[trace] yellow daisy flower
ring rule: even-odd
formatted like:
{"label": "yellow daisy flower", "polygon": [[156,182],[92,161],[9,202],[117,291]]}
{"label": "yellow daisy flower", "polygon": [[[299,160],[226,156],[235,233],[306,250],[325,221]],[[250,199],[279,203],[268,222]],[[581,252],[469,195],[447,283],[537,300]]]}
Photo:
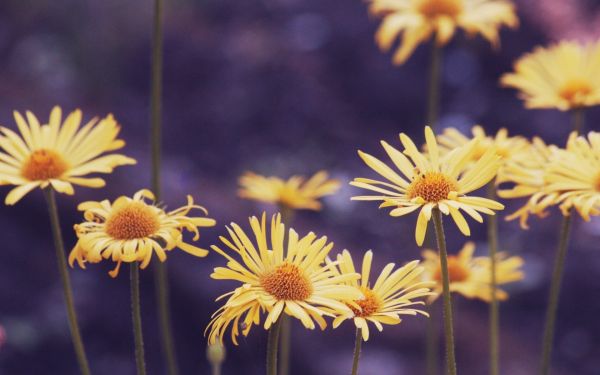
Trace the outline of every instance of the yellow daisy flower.
{"label": "yellow daisy flower", "polygon": [[118,265],[109,273],[112,278],[117,277],[121,263],[141,262],[141,269],[146,268],[154,252],[161,262],[166,261],[166,252],[177,248],[201,258],[208,254],[208,250],[199,248],[183,240],[183,229],[193,233],[195,242],[199,237],[198,227],[211,227],[215,225],[215,219],[203,217],[187,216],[193,208],[208,214],[202,206],[195,205],[192,197],[188,196],[186,205],[168,212],[154,204],[154,195],[148,190],[143,189],[135,193],[132,198],[121,196],[112,203],[106,199],[100,202],[92,201],[81,203],[77,208],[84,213],[85,222],[74,226],[78,241],[69,256],[69,263],[72,268],[75,260],[81,268],[85,268],[85,262],[97,263],[104,259],[110,259]]}
{"label": "yellow daisy flower", "polygon": [[[491,257],[473,257],[475,246],[473,242],[467,242],[457,255],[448,255],[448,270],[450,282],[450,291],[458,293],[468,298],[475,298],[490,302],[492,295],[492,290],[490,282],[491,276]],[[517,256],[508,257],[506,253],[501,252],[496,255],[496,274],[497,286],[522,280],[524,275],[521,269],[524,262],[522,258]],[[429,299],[430,304],[441,295],[443,289],[439,255],[434,251],[426,249],[422,252],[424,269],[423,280],[434,282],[434,295]],[[496,287],[496,300],[507,300],[508,294],[504,291]]]}
{"label": "yellow daisy flower", "polygon": [[504,25],[513,28],[518,26],[518,20],[512,2],[504,0],[370,0],[370,13],[383,18],[382,23],[376,34],[376,42],[382,50],[388,51],[398,37],[402,38],[400,45],[393,57],[394,64],[402,64],[408,59],[418,45],[434,35],[437,45],[445,45],[453,36],[457,28],[461,28],[469,35],[480,34],[494,46],[499,45],[499,29]]}
{"label": "yellow daisy flower", "polygon": [[361,277],[355,273],[340,275],[335,270],[336,263],[325,264],[325,258],[334,245],[324,236],[319,238],[312,232],[302,238],[291,228],[288,232],[289,240],[284,244],[285,227],[279,214],[272,216],[270,228],[270,236],[267,232],[265,213],[260,221],[257,217],[250,217],[250,225],[255,238],[255,244],[238,225],[233,222],[227,229],[232,240],[223,237],[219,238],[226,246],[240,257],[241,261],[236,260],[225,251],[214,245],[210,247],[228,260],[227,267],[217,267],[211,275],[214,280],[235,280],[243,285],[217,299],[228,298],[225,304],[217,310],[207,328],[210,344],[222,339],[226,330],[231,326],[231,338],[236,346],[239,333],[247,336],[252,326],[260,324],[262,312],[268,312],[263,327],[268,330],[279,318],[282,313],[297,318],[308,329],[315,329],[315,321],[323,330],[327,325],[323,317],[351,313],[350,308],[341,301],[359,299],[362,295],[357,289],[343,283]]}
{"label": "yellow daisy flower", "polygon": [[506,188],[501,185],[498,191],[498,195],[502,198],[527,198],[526,203],[520,208],[505,219],[509,220],[520,219],[520,224],[523,229],[528,229],[528,219],[531,214],[541,217],[547,216],[547,208],[558,203],[558,198],[559,194],[556,192],[549,192],[547,188],[547,171],[559,149],[553,145],[547,145],[540,137],[535,137],[530,144],[529,151],[526,157],[510,160],[504,167],[498,183],[501,184],[508,183],[514,185],[510,188]]}
{"label": "yellow daisy flower", "polygon": [[57,106],[52,109],[48,123],[41,126],[35,115],[28,111],[26,115],[27,120],[18,112],[14,111],[14,117],[21,135],[8,128],[0,127],[0,185],[13,185],[17,186],[6,195],[5,204],[13,205],[29,192],[37,187],[45,188],[49,186],[61,193],[74,194],[73,184],[97,188],[106,185],[102,178],[83,177],[92,173],[110,173],[117,166],[137,163],[134,159],[119,154],[99,155],[122,148],[125,144],[124,140],[117,139],[120,127],[111,114],[100,120],[94,118],[80,129],[82,114],[80,109],[70,113],[62,123],[62,109]]}
{"label": "yellow daisy flower", "polygon": [[514,73],[509,73],[502,76],[501,83],[505,86],[514,88],[520,91],[520,96],[525,102],[526,108],[556,108],[563,111],[578,108],[593,106],[600,104],[600,40],[594,43],[584,45],[574,42],[564,41],[546,48],[538,47],[532,52],[521,57],[514,65]]}
{"label": "yellow daisy flower", "polygon": [[[414,315],[421,314],[429,317],[427,313],[413,307],[426,304],[416,299],[431,295],[430,289],[434,284],[430,282],[424,282],[420,280],[420,276],[424,269],[419,265],[419,261],[413,261],[394,271],[395,264],[388,263],[372,286],[369,281],[373,254],[372,251],[367,251],[363,258],[360,282],[355,279],[346,281],[345,284],[352,286],[362,293],[364,297],[353,301],[355,304],[348,304],[351,310],[351,314],[338,316],[333,323],[333,327],[337,328],[342,322],[348,319],[353,319],[355,326],[360,330],[364,341],[369,340],[369,331],[368,322],[373,323],[379,331],[383,330],[382,324],[395,325],[401,322],[400,315]],[[349,251],[345,250],[337,257],[340,275],[357,273]]]}
{"label": "yellow daisy flower", "polygon": [[333,194],[340,188],[340,181],[333,179],[329,179],[326,171],[320,171],[307,180],[301,176],[293,176],[287,180],[276,177],[267,177],[248,172],[241,176],[239,180],[241,187],[238,193],[240,197],[268,203],[278,204],[295,209],[299,209],[320,210],[322,205],[317,198]]}
{"label": "yellow daisy flower", "polygon": [[390,182],[361,178],[355,178],[350,185],[376,192],[380,195],[354,196],[352,200],[383,201],[380,207],[396,207],[389,212],[391,216],[401,216],[420,210],[417,221],[415,236],[418,245],[422,245],[433,208],[438,208],[444,215],[451,215],[463,235],[470,235],[470,229],[460,209],[479,222],[484,222],[480,213],[495,215],[494,210],[500,210],[505,207],[496,201],[479,197],[467,196],[467,194],[483,186],[494,178],[500,165],[500,158],[496,153],[494,147],[489,148],[472,166],[473,154],[477,151],[478,140],[474,139],[465,145],[455,149],[440,157],[440,151],[434,134],[430,127],[425,127],[425,135],[428,151],[426,155],[420,152],[411,139],[403,133],[400,134],[400,140],[404,148],[403,153],[381,140],[381,143],[396,168],[401,172],[402,176],[378,159],[361,151],[358,153],[365,163]]}

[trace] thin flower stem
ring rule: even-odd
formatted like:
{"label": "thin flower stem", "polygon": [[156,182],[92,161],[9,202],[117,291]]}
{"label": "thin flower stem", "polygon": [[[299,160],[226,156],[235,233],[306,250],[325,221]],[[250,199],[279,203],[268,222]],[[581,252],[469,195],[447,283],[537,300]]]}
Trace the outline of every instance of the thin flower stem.
{"label": "thin flower stem", "polygon": [[440,95],[440,80],[442,60],[442,47],[438,45],[438,44],[433,37],[432,42],[428,87],[427,116],[427,124],[435,131],[438,120]]}
{"label": "thin flower stem", "polygon": [[438,333],[437,326],[435,318],[437,309],[435,309],[435,304],[430,304],[428,307],[429,318],[426,321],[426,375],[435,375],[439,374],[438,367]]}
{"label": "thin flower stem", "polygon": [[[280,315],[281,323],[279,356],[279,375],[289,375],[291,346],[292,326],[290,317],[285,314]],[[280,204],[278,207],[281,214],[281,219],[286,229],[284,236],[284,244],[287,243],[289,230],[295,215],[294,209],[286,205]]]}
{"label": "thin flower stem", "polygon": [[218,364],[211,364],[211,375],[221,375],[221,367],[222,367],[220,363]]}
{"label": "thin flower stem", "polygon": [[357,328],[356,331],[355,344],[353,356],[353,362],[351,375],[357,375],[358,373],[359,361],[361,351],[362,341],[362,333],[360,328]]}
{"label": "thin flower stem", "polygon": [[446,348],[446,357],[447,373],[451,375],[456,375],[457,373],[455,357],[453,328],[452,307],[451,296],[449,286],[449,280],[448,263],[445,238],[442,220],[442,213],[436,206],[432,211],[432,215],[434,223],[441,267],[443,290],[443,300],[444,324]]}
{"label": "thin flower stem", "polygon": [[281,327],[281,320],[282,322],[281,316],[270,328],[268,334],[267,350],[266,367],[266,375],[277,375],[277,360],[278,354],[279,338]]}
{"label": "thin flower stem", "polygon": [[130,280],[131,302],[132,319],[134,335],[136,366],[138,375],[146,375],[144,349],[140,302],[139,273],[139,266],[138,262],[132,262],[130,265]]}
{"label": "thin flower stem", "polygon": [[548,375],[550,371],[551,356],[556,318],[562,280],[567,252],[570,229],[572,220],[570,214],[563,217],[561,226],[559,242],[557,252],[552,278],[549,297],[549,301],[546,312],[546,316],[543,339],[541,364],[540,369],[540,375]]}
{"label": "thin flower stem", "polygon": [[582,108],[577,108],[572,111],[572,129],[579,134],[583,133],[585,122],[584,109]]}
{"label": "thin flower stem", "polygon": [[60,227],[60,223],[54,191],[52,187],[48,187],[43,190],[48,207],[56,255],[60,277],[64,295],[69,325],[71,336],[80,370],[82,375],[90,375],[91,373],[79,327],[76,313],[70,279],[68,272],[64,248],[64,244]]}
{"label": "thin flower stem", "polygon": [[[499,375],[499,304],[497,298],[497,260],[498,238],[498,224],[496,215],[489,215],[487,222],[487,227],[488,245],[491,269],[490,276],[490,285],[491,295],[489,309],[490,341],[490,375]],[[487,197],[492,200],[496,199],[496,186],[494,178],[488,185]]]}

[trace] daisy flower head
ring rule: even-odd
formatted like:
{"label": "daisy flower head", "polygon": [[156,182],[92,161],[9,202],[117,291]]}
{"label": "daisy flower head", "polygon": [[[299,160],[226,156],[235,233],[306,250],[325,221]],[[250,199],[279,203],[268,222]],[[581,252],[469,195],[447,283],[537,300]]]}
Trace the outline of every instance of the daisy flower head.
{"label": "daisy flower head", "polygon": [[112,278],[117,276],[122,262],[140,262],[142,269],[146,268],[154,252],[161,262],[166,261],[166,252],[178,248],[197,257],[205,257],[209,250],[201,249],[183,240],[183,229],[194,234],[194,241],[199,239],[198,227],[213,227],[216,220],[202,216],[190,216],[191,210],[200,210],[205,216],[207,212],[204,207],[195,204],[191,196],[187,196],[187,204],[172,211],[167,211],[154,204],[154,195],[148,190],[140,190],[134,194],[132,198],[124,196],[119,197],[112,203],[108,200],[83,202],[77,208],[84,213],[85,222],[75,225],[75,230],[78,240],[67,259],[72,268],[75,260],[82,269],[87,262],[94,263],[109,259],[118,265],[109,273]]}
{"label": "daisy flower head", "polygon": [[514,65],[514,72],[505,74],[501,78],[501,84],[506,87],[511,87],[519,90],[519,97],[525,101],[526,108],[555,108],[562,111],[593,106],[600,104],[600,40],[593,43],[585,44],[569,41],[565,41],[546,47],[538,47],[531,52],[518,59]]}
{"label": "daisy flower head", "polygon": [[233,343],[237,345],[237,336],[241,333],[246,337],[253,325],[260,324],[263,313],[267,313],[264,323],[264,329],[268,329],[277,322],[282,313],[300,320],[306,329],[315,329],[315,322],[322,330],[327,326],[324,316],[334,317],[341,314],[349,314],[352,310],[342,301],[358,299],[362,296],[361,292],[344,282],[360,278],[358,273],[339,274],[335,269],[336,263],[324,263],[334,244],[324,236],[319,237],[312,232],[301,238],[292,228],[288,230],[288,241],[284,243],[286,229],[279,214],[273,215],[269,227],[267,227],[265,212],[261,218],[250,217],[253,240],[248,236],[241,227],[234,223],[227,228],[230,238],[220,237],[226,251],[215,245],[210,247],[227,259],[227,267],[216,267],[210,277],[217,280],[234,280],[242,285],[216,299],[227,298],[225,304],[217,310],[207,328],[210,344],[222,339],[227,329],[231,326],[231,336]]}
{"label": "daisy flower head", "polygon": [[[449,288],[451,292],[458,293],[468,298],[480,299],[489,303],[492,299],[491,274],[491,258],[486,256],[474,257],[475,246],[474,242],[467,242],[457,255],[448,255]],[[524,263],[523,258],[516,256],[509,257],[505,252],[499,252],[496,258],[496,282],[498,286],[518,281],[524,279],[524,274],[521,269]],[[443,290],[440,260],[438,252],[427,249],[422,252],[424,272],[422,280],[434,282],[433,295],[429,300],[430,304],[441,295]],[[508,296],[507,292],[496,287],[496,300],[506,300]]]}
{"label": "daisy flower head", "polygon": [[389,214],[395,217],[406,215],[419,210],[415,234],[417,244],[422,246],[428,223],[432,216],[432,209],[439,209],[443,214],[451,216],[463,235],[470,236],[470,229],[461,211],[463,211],[478,222],[484,222],[480,213],[495,215],[494,210],[501,210],[505,206],[493,200],[466,195],[483,186],[495,177],[500,164],[500,158],[493,147],[489,148],[480,158],[473,163],[473,155],[477,149],[478,139],[473,139],[462,147],[458,147],[444,155],[440,155],[440,150],[434,134],[430,127],[425,127],[425,135],[428,152],[427,154],[420,152],[412,140],[405,133],[400,133],[400,140],[405,150],[401,152],[384,141],[380,142],[397,170],[395,170],[380,160],[359,150],[359,155],[368,166],[388,181],[383,181],[364,178],[355,178],[350,185],[378,193],[374,195],[356,196],[352,200],[382,201],[381,207],[394,207]]}
{"label": "daisy flower head", "polygon": [[20,134],[6,127],[0,127],[0,185],[11,185],[15,186],[6,197],[5,204],[14,205],[25,195],[37,187],[44,188],[50,187],[58,192],[73,195],[74,191],[73,185],[78,185],[96,188],[106,185],[103,179],[96,177],[92,178],[86,176],[93,173],[111,173],[116,166],[135,164],[135,160],[120,154],[103,154],[122,148],[126,142],[117,138],[120,128],[113,116],[109,115],[102,119],[94,118],[81,127],[82,115],[81,110],[75,110],[63,120],[61,107],[56,106],[52,110],[47,124],[41,124],[34,114],[27,111],[24,118],[18,111],[13,114]]}
{"label": "daisy flower head", "polygon": [[333,194],[339,190],[340,182],[334,179],[329,179],[328,173],[324,171],[319,171],[307,180],[305,177],[296,175],[286,180],[273,176],[267,177],[250,172],[247,172],[239,178],[240,188],[238,195],[243,198],[269,203],[276,204],[294,209],[305,209],[317,211],[321,209],[322,205],[318,198]]}
{"label": "daisy flower head", "polygon": [[480,34],[494,46],[499,46],[499,29],[503,26],[514,28],[518,26],[518,21],[513,4],[506,0],[369,0],[369,13],[382,18],[382,22],[376,34],[376,41],[379,47],[385,51],[391,49],[396,39],[401,38],[400,45],[393,57],[393,62],[398,65],[403,64],[412,54],[419,44],[426,41],[433,35],[437,44],[442,46],[448,43],[455,33],[456,29],[462,28],[469,36]]}
{"label": "daisy flower head", "polygon": [[[424,269],[419,265],[419,261],[414,261],[394,270],[395,264],[391,263],[387,264],[377,278],[374,284],[370,284],[370,276],[373,252],[369,250],[365,253],[360,271],[361,275],[360,281],[356,279],[349,280],[344,283],[360,291],[364,295],[359,299],[354,300],[352,304],[348,303],[352,313],[338,316],[334,321],[333,328],[337,327],[345,320],[352,319],[356,327],[361,330],[363,340],[367,341],[370,336],[368,322],[372,323],[379,331],[383,331],[383,324],[394,325],[401,323],[401,315],[415,315],[420,314],[430,316],[416,307],[425,303],[418,299],[431,295],[430,287],[434,284],[430,282],[421,281],[420,276]],[[350,253],[345,249],[338,257],[338,269],[340,275],[357,273]]]}

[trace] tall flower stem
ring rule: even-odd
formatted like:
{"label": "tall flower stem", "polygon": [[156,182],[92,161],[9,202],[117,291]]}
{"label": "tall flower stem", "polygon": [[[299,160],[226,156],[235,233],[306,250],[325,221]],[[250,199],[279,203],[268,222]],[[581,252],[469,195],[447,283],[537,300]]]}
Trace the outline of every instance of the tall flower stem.
{"label": "tall flower stem", "polygon": [[577,108],[572,111],[572,129],[579,134],[583,133],[584,125],[584,109],[582,108]]}
{"label": "tall flower stem", "polygon": [[56,255],[60,277],[64,295],[70,331],[73,344],[80,371],[82,375],[90,375],[91,373],[79,327],[76,313],[70,279],[68,272],[64,248],[64,244],[60,227],[60,223],[54,190],[49,186],[43,190],[48,207]]}
{"label": "tall flower stem", "polygon": [[354,346],[353,362],[351,375],[357,375],[358,373],[359,360],[361,351],[362,339],[362,333],[360,328],[356,328],[355,348]]}
{"label": "tall flower stem", "polygon": [[281,327],[281,315],[280,318],[273,324],[269,330],[268,335],[267,349],[266,368],[266,375],[277,375],[277,360],[278,354],[279,338]]}
{"label": "tall flower stem", "polygon": [[432,215],[434,223],[441,266],[443,293],[443,305],[444,325],[446,349],[446,355],[447,373],[450,375],[456,375],[457,373],[455,357],[453,328],[452,305],[449,283],[448,260],[445,237],[443,228],[442,217],[442,213],[436,206],[432,211]]}
{"label": "tall flower stem", "polygon": [[435,130],[438,119],[440,95],[440,81],[442,61],[442,48],[433,37],[432,42],[428,86],[427,117],[427,124]]}
{"label": "tall flower stem", "polygon": [[[161,190],[160,175],[161,153],[161,143],[162,123],[161,119],[162,109],[162,75],[163,53],[163,0],[154,0],[154,9],[152,47],[151,99],[150,107],[151,127],[151,187],[157,200],[160,200]],[[158,261],[154,268],[157,302],[157,306],[161,337],[162,348],[166,363],[168,375],[178,375],[178,369],[170,313],[168,272],[166,264]]]}
{"label": "tall flower stem", "polygon": [[139,275],[139,265],[137,261],[130,264],[130,280],[131,302],[132,319],[135,345],[135,352],[137,375],[144,375],[146,374],[142,326],[140,302]]}
{"label": "tall flower stem", "polygon": [[[279,357],[279,375],[289,375],[290,361],[291,343],[292,329],[290,317],[286,314],[282,314],[279,319],[281,320],[280,342]],[[284,244],[287,244],[289,230],[295,214],[294,210],[286,205],[280,204],[278,207],[281,214],[281,219],[286,228],[284,239]]]}
{"label": "tall flower stem", "polygon": [[568,245],[569,236],[571,224],[571,215],[563,217],[561,226],[560,235],[556,258],[554,266],[546,315],[544,330],[542,350],[542,356],[540,370],[540,375],[545,375],[549,374],[554,333],[558,304]]}
{"label": "tall flower stem", "polygon": [[[490,341],[490,375],[499,375],[499,303],[497,297],[497,262],[498,240],[498,224],[496,215],[489,215],[487,222],[488,250],[489,252],[491,270],[490,275],[490,287],[491,292],[489,309]],[[495,200],[497,195],[496,188],[495,179],[488,184],[487,191],[487,195],[488,199]]]}
{"label": "tall flower stem", "polygon": [[428,307],[429,318],[426,321],[426,338],[425,342],[426,348],[426,375],[438,375],[438,333],[437,326],[435,318],[437,309],[435,309],[435,304],[430,304]]}

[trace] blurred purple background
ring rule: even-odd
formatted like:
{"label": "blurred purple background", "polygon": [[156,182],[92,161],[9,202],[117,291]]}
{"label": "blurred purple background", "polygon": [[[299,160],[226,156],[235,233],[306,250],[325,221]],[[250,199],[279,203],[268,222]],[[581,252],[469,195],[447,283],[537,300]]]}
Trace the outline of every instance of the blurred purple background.
{"label": "blurred purple background", "polygon": [[[349,201],[358,190],[346,184],[355,176],[373,176],[356,155],[357,148],[381,156],[380,138],[396,143],[400,130],[422,140],[429,49],[422,45],[404,67],[397,68],[374,46],[373,35],[379,22],[368,16],[364,2],[329,0],[166,0],[164,83],[164,201],[171,207],[181,205],[189,192],[219,221],[217,227],[204,230],[199,246],[214,244],[230,220],[247,226],[247,216],[273,209],[236,198],[237,177],[246,170],[275,175],[310,174],[324,167],[345,183],[339,195],[326,199],[322,213],[300,212],[294,225],[302,234],[310,230],[330,236],[339,251],[347,247],[358,257],[373,248],[378,269],[388,262],[402,263],[421,256],[413,239],[415,216],[393,219],[373,204]],[[149,184],[148,103],[152,1],[68,0],[49,2],[2,0],[0,8],[0,123],[15,129],[11,111],[29,109],[45,120],[55,103],[67,111],[81,107],[86,118],[113,112],[123,126],[122,135],[128,144],[124,152],[140,160],[137,167],[123,167],[107,177],[108,187],[102,190],[79,188],[75,197],[59,196],[64,233],[68,251],[75,241],[71,227],[82,218],[75,208],[79,201],[128,195]],[[460,35],[445,49],[441,124],[467,130],[477,122],[492,132],[505,125],[513,134],[540,135],[548,142],[562,144],[569,131],[569,116],[552,110],[526,111],[513,90],[499,88],[498,77],[511,69],[513,60],[537,45],[565,38],[588,40],[600,37],[600,5],[597,1],[523,0],[517,2],[521,25],[517,31],[502,31],[502,49],[494,51],[480,38],[469,40]],[[0,325],[7,331],[5,344],[0,337],[0,375],[77,374],[53,251],[46,209],[40,191],[35,191],[13,207],[0,207],[3,246],[0,250]],[[512,299],[502,304],[502,374],[527,375],[536,372],[547,291],[560,218],[556,215],[541,221],[533,219],[530,232],[523,232],[515,222],[501,222],[501,247],[526,258],[526,280],[508,287]],[[578,219],[575,224],[565,277],[556,336],[554,374],[600,374],[600,289],[599,220],[585,223]],[[71,271],[77,308],[94,374],[134,374],[127,271],[114,280],[106,274],[114,266],[107,263]],[[218,304],[212,300],[236,284],[209,279],[212,268],[225,260],[213,253],[203,260],[175,251],[169,254],[173,319],[182,374],[208,374],[203,331]],[[407,317],[402,324],[375,334],[363,348],[361,375],[424,374],[424,319]],[[293,344],[293,374],[349,374],[355,328],[348,322],[337,330],[305,331],[296,323]],[[487,304],[456,297],[457,361],[462,374],[487,374]],[[266,334],[256,327],[238,348],[229,344],[224,374],[263,374]],[[143,320],[149,374],[164,374],[156,320],[152,271],[142,273]],[[470,221],[479,252],[485,253],[485,227]],[[456,252],[466,240],[449,224],[449,248]],[[587,129],[600,129],[600,110],[594,109],[587,112]]]}

